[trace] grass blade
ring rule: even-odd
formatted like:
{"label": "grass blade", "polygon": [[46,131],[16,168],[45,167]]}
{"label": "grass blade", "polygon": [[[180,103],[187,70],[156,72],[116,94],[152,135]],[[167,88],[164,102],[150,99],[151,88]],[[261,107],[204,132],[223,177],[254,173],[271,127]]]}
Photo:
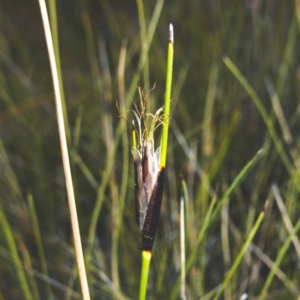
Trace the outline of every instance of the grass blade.
{"label": "grass blade", "polygon": [[84,300],[89,300],[90,298],[89,290],[85,268],[78,220],[73,185],[69,159],[67,142],[66,137],[65,125],[64,121],[61,97],[57,66],[51,33],[47,11],[46,5],[44,0],[39,0],[40,7],[44,28],[50,62],[55,95],[57,117],[59,132],[63,163],[64,170],[70,211],[74,242],[76,256],[82,292]]}
{"label": "grass blade", "polygon": [[[272,185],[272,191],[276,200],[277,204],[282,215],[283,220],[285,224],[285,226],[287,230],[290,234],[292,233],[294,228],[293,227],[292,222],[287,212],[286,208],[282,199],[278,188],[277,185]],[[294,245],[296,252],[298,256],[299,262],[300,260],[300,243],[298,238],[296,234],[292,237],[292,241]]]}
{"label": "grass blade", "polygon": [[[34,204],[33,197],[30,193],[27,198],[28,202],[29,211],[30,215],[34,234],[37,245],[38,252],[39,258],[41,262],[41,266],[43,274],[48,277],[48,273],[46,261],[43,247],[42,242],[37,216]],[[52,296],[51,288],[48,282],[47,283],[46,288],[48,294],[49,300],[50,298],[51,300]]]}
{"label": "grass blade", "polygon": [[259,216],[252,229],[249,234],[249,235],[242,248],[235,260],[232,266],[228,272],[217,293],[213,300],[217,300],[220,296],[223,291],[235,273],[238,266],[243,258],[245,253],[248,249],[249,245],[254,237],[259,228],[260,225],[263,219],[265,214],[263,209],[259,215]]}
{"label": "grass blade", "polygon": [[8,246],[12,255],[13,261],[16,268],[17,275],[19,279],[22,289],[24,293],[24,297],[28,300],[32,300],[34,299],[32,294],[31,293],[27,280],[22,264],[21,260],[19,256],[16,244],[13,235],[11,228],[7,220],[1,204],[0,205],[0,220],[1,228],[3,229],[8,245]]}
{"label": "grass blade", "polygon": [[144,251],[146,250],[142,251],[142,268],[140,284],[140,289],[139,300],[144,300],[146,299],[146,295],[148,279],[150,264],[152,253],[151,251]]}
{"label": "grass blade", "polygon": [[262,118],[267,128],[277,150],[288,172],[292,174],[293,169],[293,165],[291,164],[290,160],[287,155],[277,134],[272,121],[264,107],[262,102],[254,90],[250,85],[246,79],[241,73],[231,60],[227,56],[223,56],[223,61],[228,68],[244,88],[249,95],[252,99]]}
{"label": "grass blade", "polygon": [[[196,257],[198,250],[198,246],[202,240],[206,233],[209,226],[213,221],[216,217],[223,205],[226,200],[245,177],[251,169],[261,156],[261,151],[259,151],[255,157],[251,159],[236,177],[233,182],[225,192],[214,211],[212,212],[214,205],[216,201],[216,197],[213,198],[204,219],[202,227],[197,237],[197,239],[192,251],[189,256],[187,260],[186,268],[186,272],[190,272],[189,271]],[[178,295],[180,287],[179,282],[179,278],[178,278],[171,294],[170,299],[176,299]]]}
{"label": "grass blade", "polygon": [[295,226],[293,231],[292,232],[287,238],[285,242],[281,248],[279,252],[271,270],[263,287],[261,293],[259,297],[259,300],[262,300],[266,298],[267,292],[271,284],[276,271],[280,265],[281,262],[284,257],[287,250],[288,250],[289,246],[293,239],[294,235],[296,235],[298,231],[300,228],[300,219],[299,219]]}
{"label": "grass blade", "polygon": [[[284,284],[287,288],[295,297],[299,295],[299,292],[297,286],[291,281],[289,279],[283,271],[278,267],[277,268],[274,272],[274,273]],[[257,255],[261,261],[271,269],[274,265],[274,263],[260,248],[255,245],[251,243],[249,246],[249,249]]]}
{"label": "grass blade", "polygon": [[[185,246],[186,242],[185,238],[186,238],[185,232],[186,228],[185,223],[186,222],[185,215],[185,205],[187,198],[184,199],[185,192],[183,192],[183,195],[180,200],[180,243],[181,263],[181,299],[184,300],[186,299],[186,289],[185,278],[186,274],[185,269]],[[186,189],[186,185],[184,188],[183,183],[182,185],[182,190]],[[182,183],[185,182],[182,179]]]}
{"label": "grass blade", "polygon": [[173,26],[171,23],[169,28],[170,32],[169,40],[168,53],[167,67],[166,76],[166,89],[165,93],[164,112],[164,117],[162,133],[161,144],[161,151],[160,168],[164,168],[166,164],[167,147],[168,141],[169,122],[170,116],[170,108],[171,90],[172,84],[173,62],[173,53],[174,37]]}
{"label": "grass blade", "polygon": [[57,67],[57,72],[59,83],[61,99],[62,108],[64,119],[65,124],[66,134],[67,141],[69,146],[71,145],[71,136],[68,118],[65,97],[64,93],[62,75],[60,58],[59,49],[59,45],[57,17],[56,0],[49,0],[49,5],[50,23],[52,36],[53,40],[53,44],[55,56]]}

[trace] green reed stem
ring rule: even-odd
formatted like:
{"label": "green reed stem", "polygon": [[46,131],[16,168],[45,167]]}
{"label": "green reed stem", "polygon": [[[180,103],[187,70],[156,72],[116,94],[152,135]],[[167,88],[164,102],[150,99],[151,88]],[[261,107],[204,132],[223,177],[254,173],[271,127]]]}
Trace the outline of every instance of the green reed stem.
{"label": "green reed stem", "polygon": [[259,215],[258,219],[257,220],[249,234],[247,239],[242,247],[242,248],[235,260],[232,266],[228,272],[224,280],[221,285],[221,286],[213,300],[217,300],[233,276],[235,274],[236,270],[244,256],[244,255],[248,248],[251,242],[259,228],[260,225],[265,215],[265,208]]}
{"label": "green reed stem", "polygon": [[148,279],[150,263],[152,255],[152,252],[143,250],[145,251],[142,251],[142,268],[140,284],[140,289],[139,300],[143,300],[146,299],[146,295]]}
{"label": "green reed stem", "polygon": [[170,114],[170,110],[171,88],[172,84],[173,62],[173,51],[174,39],[173,26],[171,23],[169,28],[170,32],[169,38],[168,55],[167,63],[166,80],[166,89],[165,93],[164,112],[164,116],[162,133],[161,144],[161,149],[160,168],[161,168],[165,167],[166,163],[167,148],[168,138],[169,124]]}
{"label": "green reed stem", "polygon": [[244,88],[250,97],[251,97],[265,124],[273,141],[277,151],[279,155],[289,174],[293,175],[293,166],[291,162],[284,149],[280,139],[275,129],[274,124],[272,120],[268,114],[261,100],[257,94],[246,79],[230,59],[224,55],[223,60],[224,63],[240,83]]}
{"label": "green reed stem", "polygon": [[289,235],[286,239],[285,242],[281,248],[274,263],[260,294],[259,300],[262,300],[266,298],[267,292],[271,284],[276,271],[279,268],[280,264],[286,253],[294,236],[296,235],[300,228],[300,219],[299,219],[294,228],[294,229]]}
{"label": "green reed stem", "polygon": [[[189,255],[186,264],[186,272],[188,273],[190,270],[197,255],[198,251],[198,246],[202,241],[209,227],[215,219],[221,208],[226,199],[229,198],[232,193],[235,189],[246,177],[246,176],[258,160],[263,155],[260,150],[245,166],[235,178],[232,183],[225,192],[221,199],[219,200],[217,206],[213,211],[214,206],[216,202],[216,197],[213,198],[204,219],[202,227],[196,239],[196,243],[193,247],[193,249]],[[171,294],[169,299],[177,299],[180,291],[180,278],[178,277]]]}
{"label": "green reed stem", "polygon": [[[172,81],[173,59],[173,45],[174,41],[173,26],[174,25],[170,24],[169,31],[169,35],[168,56],[167,60],[166,83],[166,87],[164,107],[164,116],[162,133],[161,144],[161,151],[160,168],[164,168],[166,164],[167,144],[168,139],[169,121],[170,107],[171,91]],[[142,269],[140,285],[140,300],[145,299],[146,295],[147,286],[148,280],[149,269],[152,253],[149,251],[142,251]],[[135,133],[133,131],[133,146],[136,147]]]}
{"label": "green reed stem", "polygon": [[71,136],[68,118],[67,109],[63,85],[61,66],[59,48],[58,26],[57,18],[56,1],[57,0],[50,0],[48,1],[49,5],[49,9],[50,23],[53,42],[54,51],[57,64],[57,71],[60,89],[61,98],[62,102],[62,106],[64,118],[66,135],[67,141],[69,147],[71,144]]}
{"label": "green reed stem", "polygon": [[27,279],[24,270],[21,259],[20,259],[16,243],[15,242],[11,228],[7,220],[5,213],[4,213],[2,205],[0,203],[0,224],[6,238],[7,242],[16,270],[24,295],[25,300],[32,300],[34,299],[29,287]]}
{"label": "green reed stem", "polygon": [[[29,194],[27,197],[30,216],[35,239],[36,241],[39,258],[41,263],[41,267],[42,271],[45,276],[49,277],[47,267],[46,260],[43,247],[40,231],[39,225],[35,208],[32,194]],[[48,299],[52,299],[52,293],[51,288],[49,282],[47,282],[46,289],[46,290],[48,294]]]}
{"label": "green reed stem", "polygon": [[[141,44],[142,48],[148,49],[147,33],[145,16],[143,0],[136,0],[138,11],[139,22],[140,26],[140,30]],[[144,84],[147,88],[150,88],[149,72],[149,68],[148,51],[143,51],[144,54],[145,52],[145,62],[143,70],[143,74]],[[153,106],[152,101],[149,101],[147,106],[150,112],[153,110]]]}
{"label": "green reed stem", "polygon": [[295,1],[296,13],[296,15],[298,23],[299,30],[300,32],[300,1]]}

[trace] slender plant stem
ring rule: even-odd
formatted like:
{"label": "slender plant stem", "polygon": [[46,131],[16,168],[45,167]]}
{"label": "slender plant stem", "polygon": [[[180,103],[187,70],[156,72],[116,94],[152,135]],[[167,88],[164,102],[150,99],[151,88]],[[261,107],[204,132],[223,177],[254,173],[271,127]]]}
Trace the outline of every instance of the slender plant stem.
{"label": "slender plant stem", "polygon": [[[27,198],[28,199],[28,203],[29,211],[33,229],[34,234],[37,245],[37,247],[39,258],[41,263],[41,267],[43,274],[49,277],[46,261],[42,242],[39,225],[36,212],[32,194],[29,194]],[[46,282],[46,288],[48,295],[48,299],[52,299],[52,293],[51,288],[49,282]]]}
{"label": "slender plant stem", "polygon": [[184,202],[185,202],[183,197],[181,197],[180,204],[180,240],[181,260],[181,299],[184,300],[186,299],[186,295],[185,276],[186,276],[185,269],[185,223],[185,215]]}
{"label": "slender plant stem", "polygon": [[89,300],[90,298],[89,290],[87,280],[84,262],[81,240],[76,207],[75,198],[72,179],[69,159],[64,120],[63,115],[61,97],[60,90],[57,67],[54,50],[49,21],[46,5],[44,0],[39,0],[41,12],[44,28],[50,62],[55,95],[57,117],[61,149],[62,153],[63,164],[66,181],[66,185],[69,203],[69,207],[70,211],[74,242],[76,257],[82,292],[84,300]]}
{"label": "slender plant stem", "polygon": [[166,164],[167,147],[168,141],[169,122],[170,116],[170,108],[171,90],[172,84],[173,62],[173,53],[174,37],[173,26],[174,25],[170,24],[169,30],[169,34],[168,57],[167,61],[166,82],[165,100],[164,105],[164,117],[161,142],[161,149],[160,168],[164,168]]}
{"label": "slender plant stem", "polygon": [[[174,25],[170,24],[169,29],[169,36],[168,55],[167,60],[166,83],[166,87],[164,107],[164,116],[162,133],[161,144],[161,152],[160,167],[161,169],[165,168],[166,162],[167,147],[169,124],[170,104],[171,92],[172,80],[173,58],[173,45],[174,41],[173,26]],[[151,251],[147,251],[143,250],[142,253],[142,269],[140,285],[140,300],[145,299],[147,287],[150,262],[152,254]],[[133,135],[133,146],[136,146],[136,142],[134,132]]]}
{"label": "slender plant stem", "polygon": [[49,5],[50,25],[52,36],[54,50],[56,61],[58,76],[60,90],[62,105],[66,135],[67,142],[70,147],[71,144],[71,137],[68,118],[66,105],[62,78],[61,64],[60,60],[59,49],[58,28],[57,19],[56,0],[48,0]]}
{"label": "slender plant stem", "polygon": [[264,122],[274,143],[274,144],[281,159],[290,175],[294,175],[293,165],[292,164],[284,149],[280,139],[277,134],[274,126],[273,121],[268,114],[262,102],[255,91],[250,85],[246,79],[230,59],[224,55],[223,60],[224,63],[240,83],[252,99]]}
{"label": "slender plant stem", "polygon": [[294,236],[295,235],[296,235],[300,228],[300,219],[299,219],[295,226],[293,230],[288,236],[285,241],[283,245],[280,249],[274,264],[273,265],[271,269],[259,296],[259,300],[262,300],[266,298],[267,292],[271,284],[276,271],[279,267],[281,262],[285,255]]}
{"label": "slender plant stem", "polygon": [[[242,247],[242,248],[235,260],[232,266],[228,272],[224,280],[221,285],[221,286],[213,300],[218,300],[227,285],[232,277],[233,277],[236,271],[250,244],[255,235],[258,230],[261,223],[265,215],[265,208],[259,215],[257,220],[249,234],[247,239]],[[264,206],[266,207],[267,202]]]}
{"label": "slender plant stem", "polygon": [[140,289],[139,300],[143,300],[146,299],[146,295],[148,279],[150,263],[152,255],[152,252],[150,251],[144,251],[146,250],[142,251],[142,268],[140,285]]}
{"label": "slender plant stem", "polygon": [[300,32],[300,2],[299,0],[295,0],[296,15],[298,23],[299,29]]}
{"label": "slender plant stem", "polygon": [[30,290],[26,276],[24,270],[22,262],[20,258],[15,240],[13,236],[13,233],[9,224],[6,218],[2,205],[0,203],[0,224],[6,238],[7,242],[10,252],[12,255],[13,262],[16,269],[17,275],[21,285],[24,294],[24,298],[27,300],[33,300],[33,296]]}
{"label": "slender plant stem", "polygon": [[[142,48],[148,49],[147,33],[145,16],[143,0],[136,0],[138,10],[138,14],[140,26],[140,30],[141,44]],[[149,73],[149,71],[148,50],[145,51],[141,51],[144,53],[145,57],[145,62],[143,70],[144,85],[148,88],[150,88]],[[153,102],[152,101],[148,101],[147,108],[148,106],[149,111],[152,111],[153,106]]]}
{"label": "slender plant stem", "polygon": [[[204,219],[202,227],[196,239],[196,242],[192,250],[187,259],[186,266],[186,272],[189,272],[196,257],[198,252],[198,246],[202,241],[207,231],[207,230],[214,220],[219,212],[223,204],[227,198],[229,198],[232,193],[235,189],[243,180],[249,172],[250,170],[255,164],[262,155],[260,150],[245,166],[236,177],[232,183],[225,192],[221,199],[219,200],[217,205],[215,209],[213,210],[216,201],[216,197],[213,198]],[[171,294],[169,299],[177,299],[180,291],[180,278],[178,277]]]}

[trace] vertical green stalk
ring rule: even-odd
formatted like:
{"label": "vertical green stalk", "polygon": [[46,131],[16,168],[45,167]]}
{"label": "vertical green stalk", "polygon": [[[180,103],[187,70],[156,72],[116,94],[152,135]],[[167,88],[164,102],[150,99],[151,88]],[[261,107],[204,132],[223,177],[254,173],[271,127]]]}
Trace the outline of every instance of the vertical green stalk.
{"label": "vertical green stalk", "polygon": [[[187,199],[184,197],[186,194],[184,191],[182,197],[181,195],[180,204],[180,243],[181,263],[181,298],[182,300],[186,300],[186,291],[185,276],[186,278],[185,266],[186,262],[185,249],[186,239],[185,241],[186,236],[185,234],[186,228],[185,224],[186,220],[185,219],[185,211],[184,207]],[[182,190],[187,187],[186,186],[184,181],[182,178]]]}
{"label": "vertical green stalk", "polygon": [[299,29],[300,32],[300,2],[299,0],[295,0],[296,15],[298,23]]}
{"label": "vertical green stalk", "polygon": [[[145,62],[143,70],[144,84],[147,88],[150,88],[149,79],[149,72],[148,51],[147,52],[148,47],[147,34],[144,9],[143,0],[136,0],[138,10],[138,14],[140,26],[141,46],[143,48],[142,53],[144,53],[145,57]],[[152,105],[153,107],[152,101],[148,101],[148,108],[151,112],[152,110]]]}
{"label": "vertical green stalk", "polygon": [[59,43],[58,32],[57,19],[56,0],[48,0],[49,6],[50,23],[52,36],[53,38],[53,44],[55,56],[57,64],[58,77],[60,89],[62,104],[63,113],[64,117],[66,134],[67,141],[69,146],[71,145],[71,137],[68,118],[65,97],[64,93],[62,75],[60,58],[59,51]]}
{"label": "vertical green stalk", "polygon": [[142,253],[142,268],[140,286],[140,290],[139,299],[142,300],[146,299],[146,295],[148,279],[150,263],[152,255],[152,252],[150,251],[143,250]]}
{"label": "vertical green stalk", "polygon": [[295,176],[292,163],[290,161],[289,157],[288,157],[280,139],[274,127],[274,123],[267,112],[261,100],[246,79],[230,59],[224,55],[223,60],[224,63],[240,83],[244,88],[248,94],[252,99],[264,122],[267,128],[279,155],[282,161],[290,175]]}
{"label": "vertical green stalk", "polygon": [[27,248],[22,238],[19,234],[16,234],[15,237],[17,243],[18,249],[22,255],[23,265],[27,276],[30,289],[34,300],[40,300],[40,297],[38,288],[35,275],[33,270],[31,258]]}
{"label": "vertical green stalk", "polygon": [[[228,272],[217,293],[213,300],[218,300],[228,283],[235,273],[249,246],[249,245],[254,237],[259,228],[260,225],[264,217],[265,213],[265,207],[264,209],[259,215],[257,220],[249,234],[247,239],[242,247],[242,248],[235,260],[231,268]],[[266,206],[267,202],[265,205]]]}
{"label": "vertical green stalk", "polygon": [[[171,92],[172,80],[173,58],[173,45],[174,41],[173,28],[172,24],[170,24],[169,31],[169,35],[168,56],[167,60],[166,83],[166,89],[164,107],[162,136],[161,139],[161,144],[160,171],[164,170],[166,163],[167,146],[168,136],[169,123],[170,105]],[[145,249],[143,244],[142,259],[142,268],[140,286],[140,300],[144,300],[146,297],[148,278],[150,263],[152,255],[152,241],[150,249]],[[133,147],[136,148],[136,141],[135,132],[133,132]],[[155,226],[154,232],[155,233],[151,232],[152,238],[153,240],[155,235],[156,225]],[[159,214],[160,206],[159,211],[154,212]],[[162,196],[161,193],[158,197]],[[159,203],[161,201],[160,197]],[[158,181],[160,180],[158,177]],[[162,189],[162,185],[160,188]]]}
{"label": "vertical green stalk", "polygon": [[167,146],[168,141],[168,137],[170,113],[170,109],[171,89],[172,83],[173,61],[173,55],[174,49],[173,51],[174,39],[173,26],[174,25],[170,24],[169,29],[169,34],[168,57],[167,61],[166,82],[166,89],[165,93],[164,110],[164,116],[162,133],[161,144],[161,149],[160,168],[164,168],[166,164]]}
{"label": "vertical green stalk", "polygon": [[11,228],[7,220],[1,204],[0,205],[0,224],[6,238],[9,249],[12,255],[13,260],[20,283],[24,294],[24,298],[27,300],[33,300],[33,296],[30,290],[26,276],[24,270],[18,251],[13,235]]}
{"label": "vertical green stalk", "polygon": [[299,219],[295,226],[293,231],[289,234],[280,250],[269,274],[266,280],[259,297],[259,300],[262,300],[266,298],[267,292],[272,282],[275,273],[278,268],[279,268],[280,264],[286,253],[294,236],[296,235],[300,228],[300,219]]}
{"label": "vertical green stalk", "polygon": [[[197,236],[195,244],[191,252],[188,257],[186,265],[186,272],[189,272],[193,263],[196,258],[198,251],[198,247],[202,241],[206,233],[208,228],[216,217],[220,210],[223,204],[230,196],[238,185],[242,182],[251,169],[262,155],[261,154],[262,151],[259,151],[254,158],[252,158],[240,172],[236,177],[232,183],[225,192],[221,199],[219,200],[217,205],[215,209],[213,210],[215,204],[217,199],[216,196],[213,198],[204,219],[202,227],[198,235]],[[172,292],[169,299],[177,299],[180,291],[180,278],[178,278],[175,284]]]}
{"label": "vertical green stalk", "polygon": [[[35,239],[37,244],[37,248],[43,274],[49,277],[48,274],[47,266],[43,247],[42,242],[39,226],[36,212],[33,200],[33,197],[31,193],[27,196],[29,211],[31,220]],[[53,299],[51,289],[49,282],[47,282],[46,288],[48,295],[49,299]]]}

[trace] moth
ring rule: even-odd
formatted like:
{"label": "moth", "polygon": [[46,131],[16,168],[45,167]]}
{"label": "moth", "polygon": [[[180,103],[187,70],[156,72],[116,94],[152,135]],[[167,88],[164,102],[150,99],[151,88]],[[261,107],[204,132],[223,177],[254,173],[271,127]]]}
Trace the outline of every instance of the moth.
{"label": "moth", "polygon": [[142,246],[143,250],[151,251],[153,244],[158,222],[160,211],[163,191],[164,173],[164,167],[160,167],[160,146],[155,151],[153,133],[162,122],[162,108],[157,111],[154,115],[145,113],[146,107],[146,99],[143,95],[143,93],[139,88],[141,102],[140,104],[141,108],[134,111],[137,122],[137,129],[133,122],[133,140],[132,153],[134,162],[135,180],[135,199],[136,221],[142,236]]}

